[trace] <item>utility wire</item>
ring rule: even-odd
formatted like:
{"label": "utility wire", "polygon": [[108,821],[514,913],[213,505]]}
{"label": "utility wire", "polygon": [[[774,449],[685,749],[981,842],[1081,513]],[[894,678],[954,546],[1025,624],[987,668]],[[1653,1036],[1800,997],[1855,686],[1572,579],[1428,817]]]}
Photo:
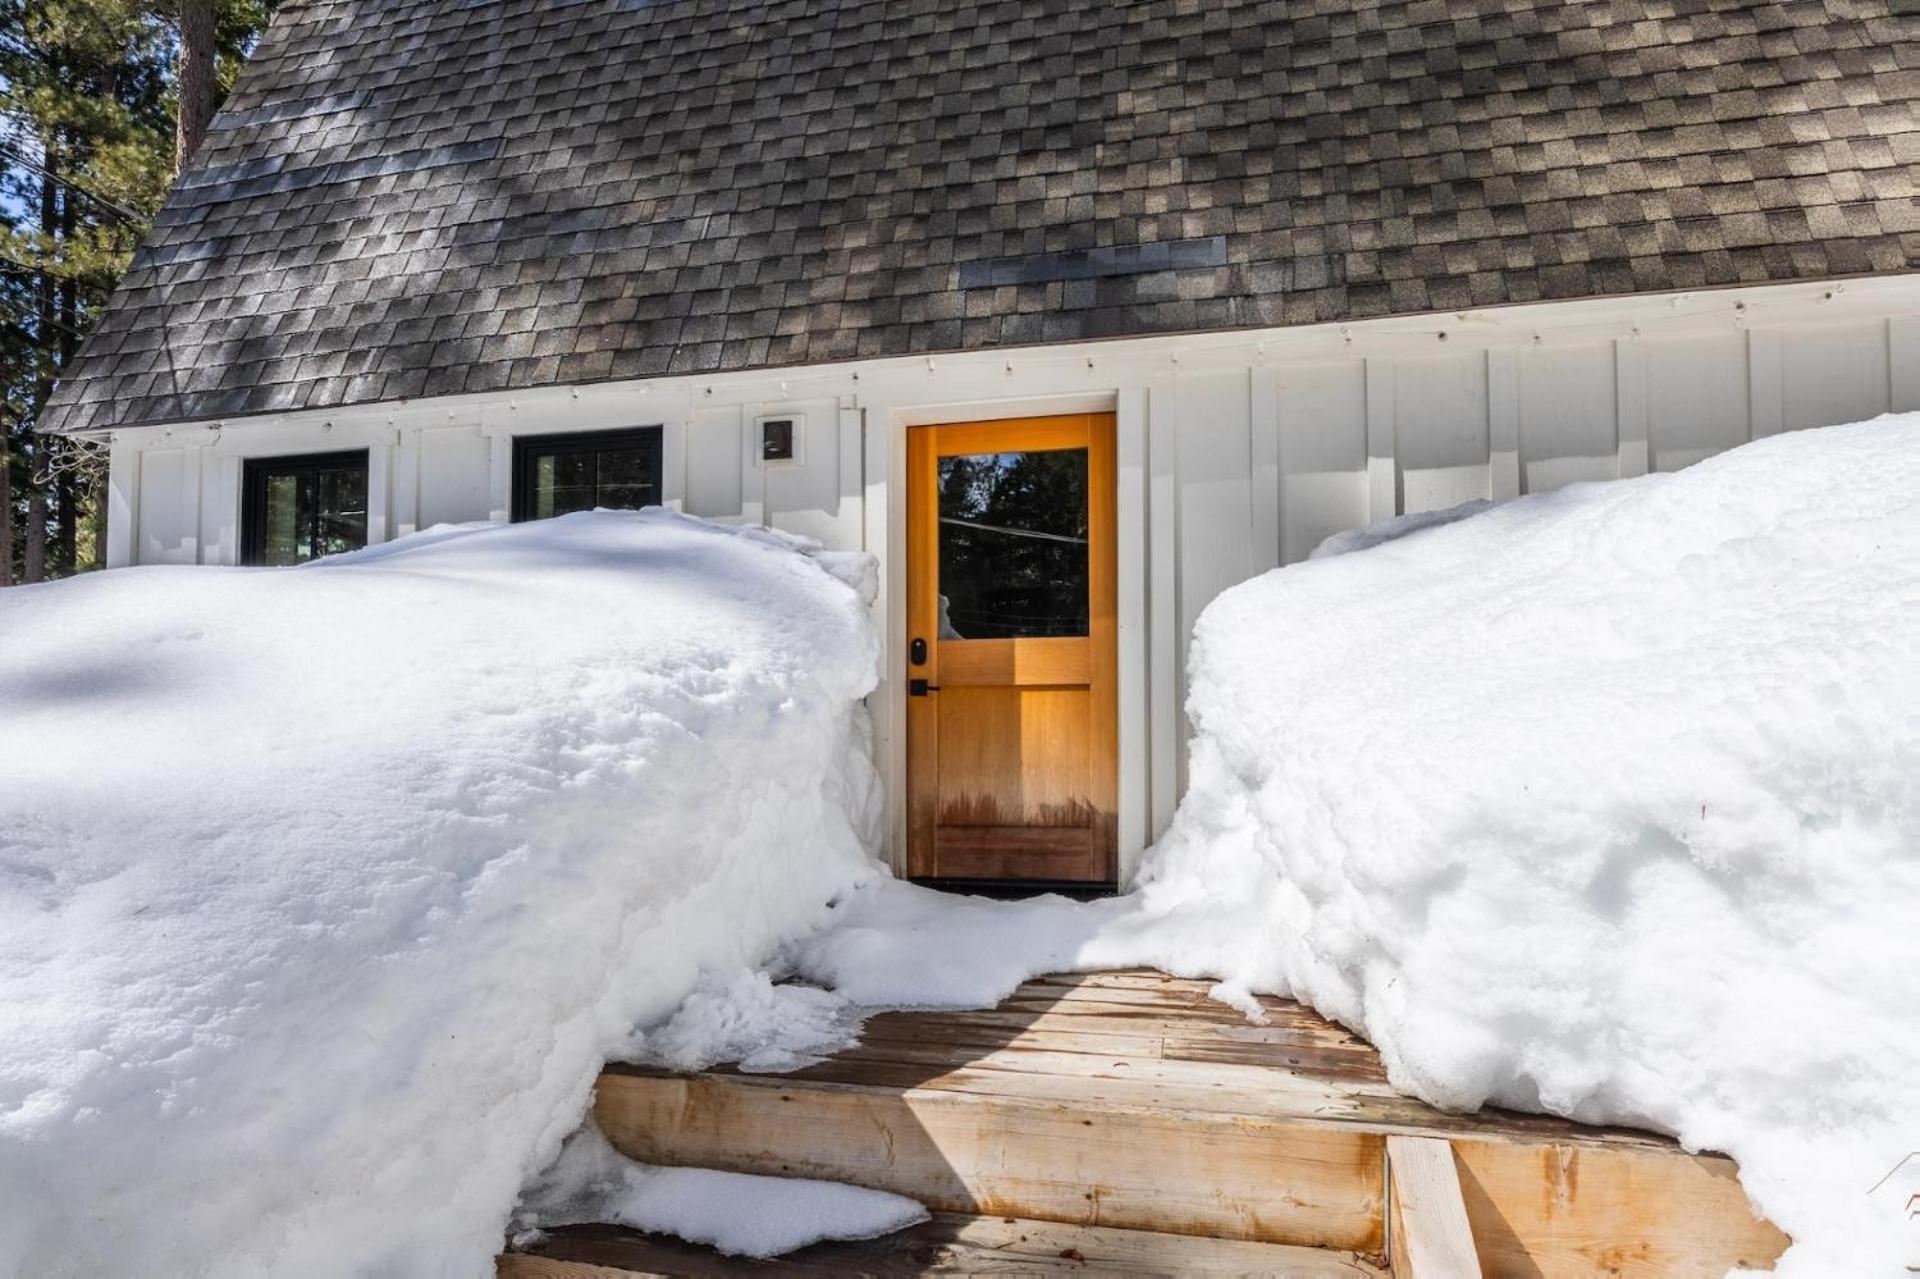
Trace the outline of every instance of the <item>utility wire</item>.
{"label": "utility wire", "polygon": [[98,281],[91,281],[47,267],[36,266],[0,255],[0,271],[7,271],[16,275],[44,276],[87,289],[98,289],[104,286]]}
{"label": "utility wire", "polygon": [[40,314],[37,310],[27,309],[11,299],[0,297],[0,307],[4,307],[11,311],[17,321],[26,321],[38,326],[43,324],[52,326],[80,340],[84,340],[88,336],[86,332],[72,327],[57,319]]}

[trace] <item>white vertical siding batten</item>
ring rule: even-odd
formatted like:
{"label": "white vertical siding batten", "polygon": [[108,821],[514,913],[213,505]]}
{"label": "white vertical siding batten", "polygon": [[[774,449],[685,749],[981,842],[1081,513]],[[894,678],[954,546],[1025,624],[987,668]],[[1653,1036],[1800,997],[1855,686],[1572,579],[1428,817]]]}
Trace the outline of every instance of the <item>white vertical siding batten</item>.
{"label": "white vertical siding batten", "polygon": [[124,437],[117,435],[111,438],[109,453],[107,532],[105,552],[108,568],[128,567],[135,563],[135,546],[138,527],[138,494],[142,452]]}
{"label": "white vertical siding batten", "polygon": [[1780,332],[1770,329],[1754,329],[1747,332],[1750,435],[1755,439],[1778,433],[1783,428],[1784,406]]}
{"label": "white vertical siding batten", "polygon": [[489,435],[489,464],[488,487],[490,498],[489,519],[494,522],[505,522],[511,519],[511,502],[513,439],[510,433],[502,431]]}
{"label": "white vertical siding batten", "polygon": [[1182,644],[1178,631],[1178,564],[1179,543],[1175,431],[1179,397],[1176,378],[1171,374],[1154,374],[1147,389],[1148,512],[1147,516],[1148,562],[1150,767],[1151,775],[1150,831],[1154,839],[1164,832],[1171,820],[1178,794],[1177,761],[1180,739],[1184,734],[1183,673],[1178,662]]}
{"label": "white vertical siding batten", "polygon": [[1152,784],[1149,735],[1148,538],[1148,489],[1147,390],[1137,387],[1120,391],[1116,408],[1116,482],[1118,681],[1119,870],[1122,887],[1127,886],[1150,839],[1150,796]]}
{"label": "white vertical siding batten", "polygon": [[399,436],[394,448],[392,475],[391,535],[396,538],[410,535],[418,531],[420,486],[419,477],[420,440],[418,432],[408,432]]}
{"label": "white vertical siding batten", "polygon": [[1613,341],[1617,426],[1617,461],[1619,478],[1630,478],[1648,474],[1651,464],[1648,401],[1648,374],[1645,348],[1636,340],[1623,338]]}
{"label": "white vertical siding batten", "polygon": [[1920,315],[1893,317],[1887,321],[1887,340],[1889,363],[1889,396],[1890,412],[1920,412]]}
{"label": "white vertical siding batten", "polygon": [[688,424],[680,420],[661,423],[661,505],[676,512],[686,510],[689,484],[689,451],[687,445]]}
{"label": "white vertical siding batten", "polygon": [[1282,563],[1282,531],[1279,404],[1279,374],[1263,362],[1253,370],[1249,385],[1251,433],[1252,571],[1258,575]]}
{"label": "white vertical siding batten", "polygon": [[1489,495],[1493,500],[1505,500],[1519,496],[1522,491],[1520,456],[1520,395],[1518,354],[1512,347],[1491,347],[1485,352],[1488,405],[1488,439]]}
{"label": "white vertical siding batten", "polygon": [[1365,360],[1365,394],[1368,494],[1367,522],[1375,523],[1393,518],[1401,513],[1398,473],[1396,430],[1396,372],[1392,358],[1376,355]]}
{"label": "white vertical siding batten", "polygon": [[366,541],[369,546],[389,541],[388,530],[392,473],[393,445],[385,440],[376,440],[369,443],[366,500]]}

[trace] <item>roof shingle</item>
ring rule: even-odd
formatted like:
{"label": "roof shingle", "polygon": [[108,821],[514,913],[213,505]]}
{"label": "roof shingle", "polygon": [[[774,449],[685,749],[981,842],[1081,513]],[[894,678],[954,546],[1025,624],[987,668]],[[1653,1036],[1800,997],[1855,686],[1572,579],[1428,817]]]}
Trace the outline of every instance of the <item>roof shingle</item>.
{"label": "roof shingle", "polygon": [[1303,323],[1543,299],[1913,269],[1920,235],[1914,164],[1920,153],[1920,19],[1878,0],[1086,0],[289,0],[45,417],[50,428],[84,429],[547,383],[1221,327]]}

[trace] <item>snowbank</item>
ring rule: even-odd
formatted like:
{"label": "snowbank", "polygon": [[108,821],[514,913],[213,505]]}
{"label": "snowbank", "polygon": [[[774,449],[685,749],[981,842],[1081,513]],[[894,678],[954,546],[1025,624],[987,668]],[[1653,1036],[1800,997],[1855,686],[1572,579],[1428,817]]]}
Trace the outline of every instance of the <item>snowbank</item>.
{"label": "snowbank", "polygon": [[1894,1202],[1869,1190],[1920,1144],[1920,582],[1920,415],[1766,439],[1678,473],[1524,499],[1368,549],[1275,572],[1223,594],[1200,618],[1192,648],[1190,792],[1147,870],[1142,909],[1212,925],[1182,931],[1184,962],[1245,987],[1298,995],[1377,1043],[1397,1085],[1451,1108],[1499,1104],[1652,1126],[1737,1157],[1755,1203],[1797,1240],[1783,1268],[1806,1274],[1891,1274],[1903,1259]]}
{"label": "snowbank", "polygon": [[876,872],[865,851],[878,817],[858,700],[873,684],[876,646],[860,594],[831,573],[859,567],[759,533],[736,533],[657,511],[441,530],[298,570],[136,569],[0,595],[0,1264],[2,1274],[488,1274],[517,1192],[578,1123],[597,1069],[631,1029],[676,1007],[701,973],[761,964],[778,944],[823,923],[827,901]]}

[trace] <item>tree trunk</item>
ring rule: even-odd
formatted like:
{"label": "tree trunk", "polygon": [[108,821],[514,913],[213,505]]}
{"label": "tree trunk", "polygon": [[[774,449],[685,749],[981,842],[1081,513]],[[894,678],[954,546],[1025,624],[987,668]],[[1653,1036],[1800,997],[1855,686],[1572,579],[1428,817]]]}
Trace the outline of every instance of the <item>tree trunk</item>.
{"label": "tree trunk", "polygon": [[78,526],[77,511],[79,478],[71,469],[61,473],[56,486],[56,536],[54,546],[54,567],[57,576],[72,576],[77,570],[77,538]]}
{"label": "tree trunk", "polygon": [[180,49],[177,76],[178,101],[176,139],[176,172],[184,171],[203,140],[214,112],[215,89],[216,14],[214,0],[179,0]]}
{"label": "tree trunk", "polygon": [[91,548],[89,567],[93,569],[107,568],[108,544],[109,479],[103,474],[92,488],[89,521]]}
{"label": "tree trunk", "polygon": [[[53,495],[56,505],[56,535],[54,547],[53,565],[55,576],[71,576],[76,570],[76,508],[80,478],[70,469],[63,468],[54,480]],[[63,375],[72,365],[80,343],[77,337],[81,323],[77,280],[64,276],[58,283],[56,298],[58,317],[56,344],[58,376]],[[60,233],[63,245],[72,244],[76,231],[76,214],[72,198],[61,200]],[[51,453],[56,442],[43,435],[42,450]]]}
{"label": "tree trunk", "polygon": [[23,581],[30,584],[42,581],[45,576],[47,503],[44,491],[33,487],[28,494]]}
{"label": "tree trunk", "polygon": [[14,540],[14,496],[11,483],[13,442],[11,427],[0,421],[0,588],[12,585],[15,549]]}

